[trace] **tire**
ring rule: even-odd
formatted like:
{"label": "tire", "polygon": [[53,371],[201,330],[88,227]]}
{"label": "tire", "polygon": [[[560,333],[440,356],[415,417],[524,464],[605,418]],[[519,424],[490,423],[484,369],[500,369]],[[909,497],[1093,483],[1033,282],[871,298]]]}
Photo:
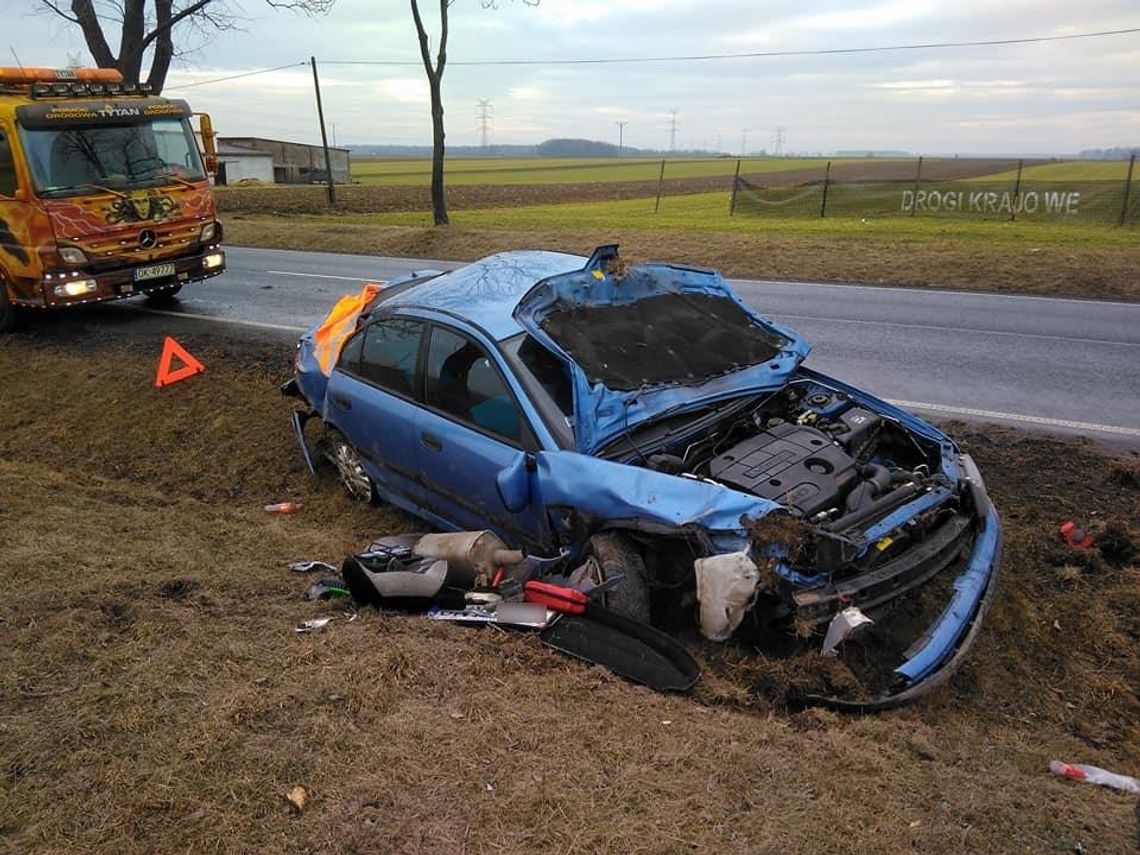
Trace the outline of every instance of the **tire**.
{"label": "tire", "polygon": [[16,314],[17,310],[8,297],[6,285],[2,279],[0,279],[0,334],[12,332],[16,326]]}
{"label": "tire", "polygon": [[584,557],[595,559],[602,582],[619,575],[624,577],[614,590],[604,593],[603,605],[610,610],[646,624],[651,623],[649,588],[644,560],[635,544],[628,536],[618,532],[604,532],[590,538],[584,550]]}
{"label": "tire", "polygon": [[328,433],[326,457],[337,470],[338,479],[350,497],[358,502],[374,504],[378,501],[375,485],[363,466],[363,461],[358,451],[340,432],[330,429]]}
{"label": "tire", "polygon": [[177,294],[182,290],[182,284],[178,284],[173,286],[156,290],[145,295],[148,304],[154,306],[168,305],[175,302]]}

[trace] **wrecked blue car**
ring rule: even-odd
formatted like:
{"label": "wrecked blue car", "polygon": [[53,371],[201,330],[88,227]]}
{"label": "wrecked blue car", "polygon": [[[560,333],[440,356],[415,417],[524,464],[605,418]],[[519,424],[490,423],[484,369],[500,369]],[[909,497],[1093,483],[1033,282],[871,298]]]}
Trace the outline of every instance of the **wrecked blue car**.
{"label": "wrecked blue car", "polygon": [[[803,365],[811,347],[801,336],[746,306],[716,271],[674,264],[625,265],[614,246],[603,246],[589,258],[547,251],[505,252],[448,272],[422,271],[391,282],[345,316],[301,336],[290,391],[305,402],[294,424],[305,447],[304,421],[315,416],[325,425],[320,445],[352,497],[391,503],[445,530],[489,530],[533,555],[591,560],[601,582],[618,575],[609,607],[676,633],[695,624],[712,640],[840,634],[864,624],[888,626],[900,603],[938,591],[939,605],[905,644],[895,644],[886,676],[869,696],[809,698],[847,709],[878,709],[911,701],[949,678],[973,641],[995,589],[1001,542],[1000,525],[976,465],[940,430],[911,414]],[[832,644],[829,653],[847,654],[859,644]]]}

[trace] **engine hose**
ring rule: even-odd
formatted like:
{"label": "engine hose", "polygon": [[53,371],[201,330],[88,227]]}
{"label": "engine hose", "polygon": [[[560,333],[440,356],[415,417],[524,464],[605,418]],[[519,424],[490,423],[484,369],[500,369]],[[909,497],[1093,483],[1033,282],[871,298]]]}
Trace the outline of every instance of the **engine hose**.
{"label": "engine hose", "polygon": [[824,530],[837,533],[853,527],[902,502],[925,489],[922,485],[913,481],[909,481],[881,497],[867,504],[863,507],[823,526]]}

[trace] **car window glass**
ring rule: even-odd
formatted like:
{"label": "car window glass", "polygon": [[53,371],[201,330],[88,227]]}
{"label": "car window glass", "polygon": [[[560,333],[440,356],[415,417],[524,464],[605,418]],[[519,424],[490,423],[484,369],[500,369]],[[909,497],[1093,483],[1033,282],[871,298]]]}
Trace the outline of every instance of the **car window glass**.
{"label": "car window glass", "polygon": [[5,130],[0,129],[0,196],[11,197],[15,196],[17,185],[15,167],[9,136]]}
{"label": "car window glass", "polygon": [[359,376],[384,388],[408,396],[413,396],[416,365],[423,325],[419,321],[391,318],[376,322],[367,327],[364,335],[358,372]]}
{"label": "car window glass", "polygon": [[528,334],[518,349],[519,358],[530,372],[541,385],[564,416],[568,417],[572,415],[573,401],[570,373],[566,363],[540,344]]}
{"label": "car window glass", "polygon": [[346,342],[342,349],[337,364],[339,368],[353,373],[357,373],[364,340],[364,333],[357,333]]}
{"label": "car window glass", "polygon": [[465,337],[439,327],[433,327],[428,353],[425,390],[425,403],[469,423],[515,441],[521,440],[523,420],[516,402],[487,354],[477,345]]}

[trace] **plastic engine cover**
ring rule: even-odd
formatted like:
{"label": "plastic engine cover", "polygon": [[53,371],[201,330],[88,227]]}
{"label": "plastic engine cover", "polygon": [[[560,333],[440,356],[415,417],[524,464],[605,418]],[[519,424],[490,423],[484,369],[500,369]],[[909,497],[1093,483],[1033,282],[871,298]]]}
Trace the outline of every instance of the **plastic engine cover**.
{"label": "plastic engine cover", "polygon": [[740,443],[710,462],[710,477],[730,486],[798,509],[808,516],[842,504],[842,497],[858,476],[854,461],[824,433],[816,429],[788,423],[775,426]]}

